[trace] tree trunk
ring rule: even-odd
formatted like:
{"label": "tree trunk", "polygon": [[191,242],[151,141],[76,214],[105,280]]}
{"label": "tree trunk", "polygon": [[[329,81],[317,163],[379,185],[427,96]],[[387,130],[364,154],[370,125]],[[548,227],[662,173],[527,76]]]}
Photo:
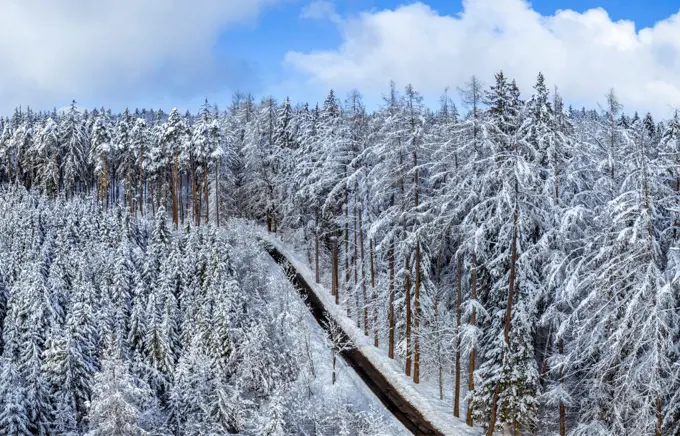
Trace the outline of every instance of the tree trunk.
{"label": "tree trunk", "polygon": [[320,280],[319,257],[319,246],[318,223],[318,209],[315,212],[315,233],[314,231],[315,237],[315,282],[320,284]]}
{"label": "tree trunk", "polygon": [[[472,264],[471,267],[471,297],[470,295],[471,302],[475,302],[477,298],[477,263],[476,252],[474,248],[471,257]],[[476,352],[474,346],[471,351],[469,359],[468,378],[468,390],[470,393],[474,392],[474,376]],[[468,402],[468,406],[466,418],[466,422],[469,426],[473,425],[472,411],[473,411],[471,398]],[[470,323],[472,326],[476,326],[476,309],[473,308],[472,311]]]}
{"label": "tree trunk", "polygon": [[220,224],[219,219],[219,173],[221,162],[221,157],[219,157],[217,163],[217,165],[215,173],[215,202],[216,224],[218,228]]}
{"label": "tree trunk", "polygon": [[209,222],[209,199],[208,176],[208,166],[207,161],[204,166],[205,171],[204,172],[204,190],[205,212],[205,223],[208,224]]}
{"label": "tree trunk", "polygon": [[657,398],[656,403],[656,416],[657,420],[656,425],[656,436],[661,436],[662,426],[662,400],[661,398]]}
{"label": "tree trunk", "polygon": [[333,349],[332,354],[332,384],[335,384],[336,380],[336,354],[335,349]]}
{"label": "tree trunk", "polygon": [[443,370],[441,346],[441,341],[438,311],[439,305],[439,295],[437,292],[434,297],[433,307],[434,317],[434,328],[437,330],[436,349],[438,376],[439,398],[441,400],[445,399],[444,398],[443,393]]}
{"label": "tree trunk", "polygon": [[339,303],[339,262],[338,247],[338,243],[337,238],[334,238],[333,249],[333,275],[335,287],[335,302],[337,306]]}
{"label": "tree trunk", "polygon": [[200,214],[198,203],[197,181],[196,174],[196,164],[193,155],[190,158],[191,175],[192,191],[192,213],[196,226],[199,227],[201,219]]}
{"label": "tree trunk", "polygon": [[[360,328],[361,310],[360,298],[358,290],[358,246],[357,239],[358,235],[357,228],[357,208],[355,202],[354,211],[354,228],[353,234],[354,238],[353,249],[353,264],[354,290],[356,299],[357,311],[356,315],[357,317],[356,321],[358,329]],[[364,329],[367,336],[367,326],[364,320]],[[364,301],[365,299],[365,289],[364,291]],[[365,302],[364,305],[365,308]]]}
{"label": "tree trunk", "polygon": [[[564,402],[560,400],[559,405],[559,416],[560,436],[566,436],[566,408]],[[558,351],[562,355],[564,347],[564,343],[561,337],[558,342]],[[559,376],[560,384],[563,384],[564,380],[563,374],[563,370],[561,367]],[[659,433],[657,436],[661,434]]]}
{"label": "tree trunk", "polygon": [[374,346],[379,347],[378,320],[377,301],[377,297],[375,287],[374,260],[373,244],[373,240],[371,238],[370,243],[370,259],[371,281],[371,289],[372,294],[371,298],[373,305],[373,319],[374,341]]}
{"label": "tree trunk", "polygon": [[418,239],[416,245],[415,274],[415,286],[414,307],[415,311],[414,318],[414,358],[413,379],[414,383],[418,384],[420,375],[420,296],[421,276],[420,267],[421,263],[420,254],[420,244]]}
{"label": "tree trunk", "polygon": [[405,373],[407,376],[411,376],[411,362],[412,358],[411,345],[411,319],[412,315],[411,310],[411,283],[409,257],[408,252],[404,258],[405,266],[405,294],[406,316],[405,322],[406,338],[406,350]]}
{"label": "tree trunk", "polygon": [[178,182],[179,186],[178,191],[178,202],[180,222],[183,228],[184,224],[184,177],[181,170],[178,175]]}
{"label": "tree trunk", "polygon": [[500,379],[494,391],[494,394],[492,399],[492,403],[489,426],[486,435],[489,436],[493,436],[495,429],[496,422],[497,418],[497,403],[499,394],[500,386]]}
{"label": "tree trunk", "polygon": [[457,345],[456,349],[455,374],[454,408],[454,416],[458,418],[460,417],[460,401],[461,379],[461,365],[460,338],[461,320],[462,312],[461,308],[462,304],[462,257],[459,253],[457,261],[457,290],[456,311]]}
{"label": "tree trunk", "polygon": [[394,310],[395,288],[395,274],[394,243],[392,240],[388,254],[389,281],[388,288],[389,295],[388,300],[388,355],[389,358],[394,359],[395,339],[395,317]]}
{"label": "tree trunk", "polygon": [[518,225],[518,213],[517,206],[515,206],[514,216],[513,233],[511,252],[511,259],[510,270],[509,287],[506,311],[504,335],[505,342],[509,347],[509,336],[511,324],[512,307],[514,299],[515,276],[516,272]]}
{"label": "tree trunk", "polygon": [[[345,218],[344,235],[345,257],[345,289],[349,290],[350,275],[349,262],[349,235],[348,212],[348,197],[347,190],[345,190]],[[347,305],[347,311],[348,317],[350,314],[350,308],[351,304],[348,298]],[[359,315],[357,312],[357,319]]]}
{"label": "tree trunk", "polygon": [[363,216],[361,208],[358,215],[359,223],[359,235],[360,253],[361,275],[361,283],[364,305],[364,335],[368,336],[369,332],[368,311],[367,289],[366,282],[365,259],[364,234],[363,231]]}
{"label": "tree trunk", "polygon": [[176,230],[178,229],[179,222],[178,217],[178,205],[177,201],[178,191],[177,175],[178,169],[178,151],[176,146],[173,166],[171,176],[172,177],[171,182],[172,208],[172,213],[173,223]]}

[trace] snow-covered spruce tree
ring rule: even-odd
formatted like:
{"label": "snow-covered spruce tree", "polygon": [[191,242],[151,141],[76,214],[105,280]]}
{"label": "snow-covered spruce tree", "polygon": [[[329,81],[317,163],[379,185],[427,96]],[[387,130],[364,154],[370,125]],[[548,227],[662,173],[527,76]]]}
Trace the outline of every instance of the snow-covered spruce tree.
{"label": "snow-covered spruce tree", "polygon": [[475,375],[478,380],[472,403],[474,417],[489,425],[490,433],[498,421],[506,428],[533,428],[536,424],[538,373],[533,354],[533,329],[535,325],[535,295],[540,285],[530,255],[530,248],[541,236],[544,219],[537,203],[536,187],[539,182],[540,167],[535,160],[535,153],[529,143],[519,136],[522,119],[522,104],[519,100],[519,93],[514,83],[508,83],[503,74],[498,73],[494,84],[486,94],[488,108],[489,126],[483,146],[486,150],[486,171],[479,180],[478,203],[471,209],[466,220],[470,223],[477,221],[483,239],[477,255],[484,264],[489,276],[489,288],[481,302],[490,316],[483,324],[484,334],[480,347],[482,362]]}
{"label": "snow-covered spruce tree", "polygon": [[135,435],[162,434],[163,424],[159,415],[159,409],[150,387],[142,380],[134,377],[130,372],[127,364],[124,360],[120,349],[111,341],[105,357],[102,362],[102,370],[95,374],[91,400],[88,404],[88,436],[111,435]]}
{"label": "snow-covered spruce tree", "polygon": [[666,272],[668,257],[665,239],[671,218],[664,213],[670,186],[660,181],[667,164],[655,152],[649,133],[639,120],[633,120],[625,137],[627,148],[635,151],[624,172],[620,191],[607,207],[609,227],[601,236],[601,243],[593,246],[585,267],[580,272],[580,284],[572,296],[576,308],[569,321],[574,338],[573,349],[569,355],[570,365],[579,370],[576,375],[582,382],[579,391],[579,418],[575,434],[607,434],[616,433],[663,434],[664,400],[676,391],[672,357],[675,351],[674,338],[677,333],[678,318],[673,309],[678,304],[674,295],[673,277]]}

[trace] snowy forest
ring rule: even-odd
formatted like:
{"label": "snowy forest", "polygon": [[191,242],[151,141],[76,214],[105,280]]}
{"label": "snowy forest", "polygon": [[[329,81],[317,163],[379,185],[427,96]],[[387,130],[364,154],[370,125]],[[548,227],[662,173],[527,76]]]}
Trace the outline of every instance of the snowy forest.
{"label": "snowy forest", "polygon": [[255,241],[257,226],[292,243],[365,336],[399,365],[414,384],[432,385],[432,395],[450,399],[450,417],[485,429],[489,434],[680,435],[680,300],[680,115],[664,120],[625,111],[611,89],[598,109],[570,108],[539,73],[534,88],[522,91],[501,72],[488,87],[474,77],[453,92],[446,90],[437,108],[427,107],[417,89],[390,84],[379,109],[368,113],[358,90],[342,98],[331,91],[320,107],[236,93],[226,110],[206,103],[196,112],[80,110],[74,101],[68,110],[37,113],[22,107],[0,122],[0,382],[0,430],[6,435],[123,434],[392,435],[382,415],[324,387],[328,355],[309,352],[311,323],[298,321],[306,310],[282,274]]}

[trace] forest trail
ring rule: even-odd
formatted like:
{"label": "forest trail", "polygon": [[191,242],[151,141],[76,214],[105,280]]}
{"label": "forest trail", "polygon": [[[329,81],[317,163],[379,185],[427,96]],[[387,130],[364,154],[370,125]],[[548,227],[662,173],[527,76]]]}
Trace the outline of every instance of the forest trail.
{"label": "forest trail", "polygon": [[[339,353],[345,361],[359,376],[389,411],[410,431],[415,435],[442,436],[475,435],[481,434],[476,429],[465,426],[462,422],[452,422],[456,419],[450,416],[448,425],[442,425],[440,416],[436,425],[420,411],[424,407],[418,407],[403,394],[403,390],[391,382],[381,370],[375,365],[375,360],[367,357],[364,347],[353,339],[346,326],[338,319],[334,319],[338,324],[342,332],[343,340],[354,345],[349,349]],[[314,284],[306,278],[297,262],[289,256],[279,244],[269,238],[259,238],[265,249],[282,268],[301,296],[317,321],[322,328],[326,329],[328,325],[324,322],[329,316],[335,317],[332,310],[327,310],[326,306],[314,288]]]}

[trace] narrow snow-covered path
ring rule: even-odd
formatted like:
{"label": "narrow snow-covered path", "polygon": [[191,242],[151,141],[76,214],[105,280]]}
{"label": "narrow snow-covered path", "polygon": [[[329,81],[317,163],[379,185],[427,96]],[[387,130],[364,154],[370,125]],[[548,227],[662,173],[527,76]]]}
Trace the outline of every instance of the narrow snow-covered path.
{"label": "narrow snow-covered path", "polygon": [[330,292],[322,286],[314,283],[313,275],[309,268],[302,262],[277,239],[270,234],[261,234],[260,238],[266,249],[283,268],[301,293],[314,316],[320,323],[329,316],[339,325],[346,337],[354,346],[351,350],[340,353],[342,357],[393,415],[409,430],[415,435],[442,435],[451,436],[482,435],[481,429],[469,427],[452,416],[442,412],[434,400],[426,398],[416,389],[404,375],[394,370],[393,365],[371,344],[367,341],[352,321],[331,300]]}

